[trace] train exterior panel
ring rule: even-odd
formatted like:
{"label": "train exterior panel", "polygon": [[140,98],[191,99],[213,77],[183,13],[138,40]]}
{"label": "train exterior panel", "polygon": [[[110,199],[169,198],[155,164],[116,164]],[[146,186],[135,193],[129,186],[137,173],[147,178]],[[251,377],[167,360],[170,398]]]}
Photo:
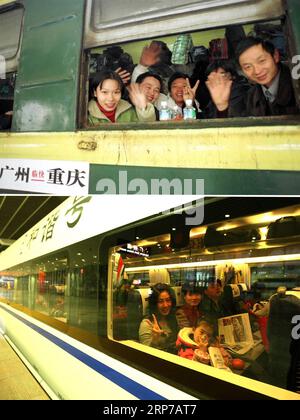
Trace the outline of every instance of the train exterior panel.
{"label": "train exterior panel", "polygon": [[193,397],[147,375],[76,340],[38,321],[33,319],[6,305],[1,303],[0,308],[2,332],[10,339],[30,364],[42,380],[41,384],[46,383],[50,388],[54,397],[66,400],[129,400],[133,399],[150,400],[193,400]]}

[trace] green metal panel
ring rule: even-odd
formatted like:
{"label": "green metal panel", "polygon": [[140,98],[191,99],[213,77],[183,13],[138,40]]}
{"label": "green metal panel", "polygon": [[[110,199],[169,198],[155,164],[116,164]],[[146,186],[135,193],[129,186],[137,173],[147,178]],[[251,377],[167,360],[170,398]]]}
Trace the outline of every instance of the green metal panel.
{"label": "green metal panel", "polygon": [[[105,192],[97,187],[97,182],[102,181],[102,189],[104,184],[108,186],[106,191],[118,194],[136,194],[139,190],[138,186],[145,183],[146,194],[155,194],[151,188],[151,181],[156,180],[166,180],[165,185],[165,189],[160,191],[160,194],[174,194],[185,195],[194,194],[201,195],[202,191],[197,190],[196,180],[204,180],[204,189],[203,193],[206,195],[299,195],[300,187],[300,171],[240,170],[181,168],[143,167],[135,166],[128,166],[100,165],[90,164],[90,171],[89,194],[99,194]],[[178,180],[178,184],[182,187],[181,191],[168,190],[168,185],[174,180]],[[111,186],[116,187],[116,192],[111,191]],[[143,192],[145,187],[142,185]]]}
{"label": "green metal panel", "polygon": [[25,0],[25,15],[22,45],[15,96],[13,130],[20,131],[74,131],[76,127],[77,103],[80,68],[80,64],[85,0]]}
{"label": "green metal panel", "polygon": [[286,5],[290,22],[292,26],[294,41],[295,41],[296,53],[300,55],[300,1],[298,0],[286,0]]}
{"label": "green metal panel", "polygon": [[[289,37],[291,52],[292,56],[296,56],[300,55],[300,0],[285,0],[285,5],[287,12],[288,25],[289,33]],[[300,81],[299,76],[294,76],[294,82],[293,80],[295,91],[296,99],[300,107]],[[298,64],[299,60],[297,62],[293,62],[292,66]],[[299,74],[299,69],[296,73]]]}

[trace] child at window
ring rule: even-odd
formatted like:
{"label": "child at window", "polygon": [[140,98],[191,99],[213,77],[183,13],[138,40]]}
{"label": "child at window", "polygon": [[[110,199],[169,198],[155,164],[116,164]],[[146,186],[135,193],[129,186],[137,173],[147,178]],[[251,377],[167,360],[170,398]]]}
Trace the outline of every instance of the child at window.
{"label": "child at window", "polygon": [[224,360],[225,366],[231,366],[232,359],[228,352],[220,345],[218,339],[213,336],[213,326],[205,320],[201,320],[198,325],[194,330],[191,328],[184,328],[180,330],[178,336],[177,340],[176,345],[178,349],[178,355],[182,357],[200,362],[206,364],[211,364],[210,356],[208,351],[209,347],[217,347],[220,351]]}
{"label": "child at window", "polygon": [[88,109],[89,113],[89,124],[92,126],[97,126],[102,123],[129,122],[135,122],[139,121],[146,122],[156,120],[154,106],[147,102],[145,95],[141,92],[138,85],[133,85],[130,89],[130,98],[134,107],[128,102],[122,99],[121,99],[124,89],[124,85],[119,75],[112,71],[106,71],[96,74],[91,83],[91,91],[93,98],[89,103]]}

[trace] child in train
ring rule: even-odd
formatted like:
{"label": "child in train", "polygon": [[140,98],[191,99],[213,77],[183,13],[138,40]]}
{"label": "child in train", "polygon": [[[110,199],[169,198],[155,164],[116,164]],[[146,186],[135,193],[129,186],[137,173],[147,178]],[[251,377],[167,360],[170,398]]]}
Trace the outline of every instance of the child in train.
{"label": "child in train", "polygon": [[132,85],[130,88],[130,98],[133,106],[128,102],[122,99],[121,99],[124,89],[124,85],[120,76],[116,73],[112,71],[105,71],[96,74],[91,81],[91,93],[93,98],[89,103],[88,109],[89,113],[89,124],[92,126],[97,126],[102,123],[129,122],[138,122],[136,121],[148,122],[155,121],[156,119],[154,107],[151,103],[148,103],[145,96],[141,91],[138,85]]}
{"label": "child in train", "polygon": [[178,355],[182,357],[200,362],[206,364],[212,364],[211,358],[209,352],[209,347],[214,347],[218,348],[220,352],[226,366],[231,366],[232,359],[228,352],[220,344],[218,338],[213,335],[214,331],[213,325],[203,319],[198,323],[198,325],[195,329],[186,327],[180,330],[178,336],[176,343],[178,350]]}

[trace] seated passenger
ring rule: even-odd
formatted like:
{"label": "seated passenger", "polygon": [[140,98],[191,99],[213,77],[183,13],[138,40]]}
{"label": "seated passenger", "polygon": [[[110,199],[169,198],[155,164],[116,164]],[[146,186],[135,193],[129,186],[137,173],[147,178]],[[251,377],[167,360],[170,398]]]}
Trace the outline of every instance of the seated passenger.
{"label": "seated passenger", "polygon": [[222,285],[221,280],[218,279],[216,280],[212,278],[207,284],[204,290],[201,301],[199,307],[200,311],[202,312],[204,317],[208,322],[214,326],[214,332],[216,336],[218,333],[218,319],[228,315],[225,311],[222,301]]}
{"label": "seated passenger", "polygon": [[142,51],[139,64],[134,68],[132,75],[132,82],[136,82],[139,75],[149,71],[160,76],[163,80],[162,91],[166,93],[167,87],[167,81],[174,71],[171,61],[172,53],[169,49],[166,43],[161,41],[153,40],[149,46],[145,46]]}
{"label": "seated passenger", "polygon": [[51,310],[50,315],[56,317],[65,317],[66,315],[65,311],[64,310],[64,303],[65,305],[64,299],[62,296],[58,296],[60,297],[57,297],[54,305]]}
{"label": "seated passenger", "polygon": [[296,103],[292,83],[292,79],[289,68],[280,62],[280,55],[271,42],[253,37],[249,37],[239,43],[236,53],[236,56],[242,71],[249,80],[254,86],[250,88],[246,96],[244,105],[235,110],[230,109],[230,98],[232,81],[218,74],[214,74],[207,82],[207,86],[210,92],[212,99],[216,106],[219,112],[223,112],[224,116],[270,116],[275,115],[298,114],[299,110]]}
{"label": "seated passenger", "polygon": [[214,330],[212,325],[206,321],[201,320],[195,329],[189,328],[184,328],[179,331],[178,337],[176,343],[178,350],[178,355],[182,357],[200,362],[206,364],[212,364],[210,356],[208,351],[209,347],[217,347],[220,351],[223,358],[226,366],[231,366],[232,359],[228,352],[219,343],[218,339],[214,337]]}
{"label": "seated passenger", "polygon": [[[168,96],[162,93],[162,79],[157,75],[147,72],[139,75],[136,81],[140,86],[141,90],[146,96],[147,100],[154,105],[157,111],[160,111],[162,102],[167,102],[168,107],[173,110],[176,105],[181,109],[184,109],[186,99],[192,99],[197,109],[197,118],[202,114],[198,103],[195,99],[195,94],[200,81],[196,82],[194,88],[191,88],[188,76],[182,73],[174,73],[169,80],[168,85],[170,92]],[[158,112],[156,112],[157,120],[159,116]],[[159,87],[161,91],[157,91]],[[129,91],[131,86],[130,84]]]}
{"label": "seated passenger", "polygon": [[186,327],[190,327],[195,328],[198,324],[203,315],[199,309],[199,305],[201,301],[202,297],[201,290],[200,288],[196,286],[195,282],[185,283],[182,287],[182,291],[184,298],[185,304],[176,310],[176,314],[177,322],[180,329]]}
{"label": "seated passenger", "polygon": [[199,85],[199,79],[196,83],[192,89],[190,83],[188,76],[182,73],[174,73],[170,78],[168,83],[169,97],[169,106],[173,108],[176,105],[183,109],[185,106],[185,100],[190,99],[192,100],[197,112],[197,118],[201,118],[201,111],[200,106],[198,102],[195,98],[196,92]]}
{"label": "seated passenger", "polygon": [[130,92],[130,98],[135,107],[135,108],[128,102],[122,99],[121,98],[124,87],[123,83],[119,75],[114,72],[108,71],[96,74],[91,83],[91,91],[94,98],[89,103],[88,109],[89,113],[89,124],[93,126],[97,126],[102,123],[107,122],[115,123],[116,122],[120,122],[155,121],[155,111],[152,104],[147,103],[145,96],[135,87]]}
{"label": "seated passenger", "polygon": [[[208,80],[207,86],[211,91],[212,97],[205,111],[206,118],[230,117],[231,115],[235,115],[239,111],[241,107],[244,107],[244,99],[247,92],[251,86],[243,77],[239,76],[234,66],[230,61],[226,60],[216,60],[209,65],[206,72]],[[225,113],[219,110],[217,105],[212,98],[214,97],[213,86],[209,82],[213,76],[214,78],[216,74],[221,75],[219,76],[228,80],[228,87],[230,84],[231,88],[228,110],[225,110]]]}
{"label": "seated passenger", "polygon": [[139,332],[139,339],[140,343],[162,350],[172,353],[176,353],[176,341],[178,330],[175,314],[176,301],[169,286],[167,284],[159,283],[152,287],[149,297],[149,316],[143,319],[140,325]]}

